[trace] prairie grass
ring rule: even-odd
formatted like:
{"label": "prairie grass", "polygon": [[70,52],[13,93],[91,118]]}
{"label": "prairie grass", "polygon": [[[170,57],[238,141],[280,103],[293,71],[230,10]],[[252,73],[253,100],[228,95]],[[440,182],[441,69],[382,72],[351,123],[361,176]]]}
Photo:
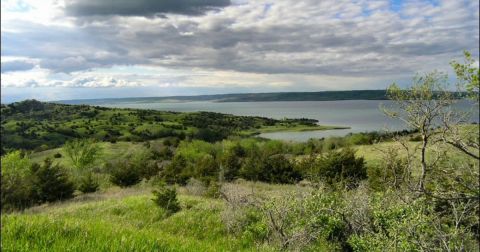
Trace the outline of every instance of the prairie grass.
{"label": "prairie grass", "polygon": [[77,198],[69,202],[41,206],[32,208],[20,213],[7,214],[2,216],[2,251],[273,251],[268,247],[243,241],[228,234],[221,220],[220,213],[223,207],[223,202],[219,200],[183,195],[179,197],[182,210],[172,215],[168,215],[151,200],[152,196],[147,188],[136,188],[132,189],[118,189],[107,192],[94,194],[89,197]]}

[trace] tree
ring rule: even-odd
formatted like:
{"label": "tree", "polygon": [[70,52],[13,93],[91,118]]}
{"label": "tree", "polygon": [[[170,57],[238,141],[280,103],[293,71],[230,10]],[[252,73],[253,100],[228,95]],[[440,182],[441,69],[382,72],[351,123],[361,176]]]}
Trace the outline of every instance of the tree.
{"label": "tree", "polygon": [[[456,148],[462,152],[475,159],[480,160],[480,141],[477,126],[473,127],[458,127],[458,125],[468,123],[475,111],[458,111],[452,110],[450,113],[445,115],[442,122],[443,124],[442,138],[444,142]],[[452,61],[451,65],[456,74],[457,80],[458,81],[457,85],[460,90],[467,90],[469,98],[473,101],[475,106],[471,106],[478,114],[479,90],[479,81],[480,69],[475,66],[475,61],[469,52],[464,51],[465,59],[463,64],[459,63],[456,61]],[[452,123],[452,119],[454,119],[455,123]]]}
{"label": "tree", "polygon": [[43,165],[34,164],[31,169],[34,176],[33,183],[33,188],[36,194],[36,198],[40,202],[50,202],[72,198],[74,190],[74,185],[71,181],[68,174],[63,167],[58,164],[53,164],[51,160],[47,158],[44,161]]}
{"label": "tree", "polygon": [[82,170],[90,167],[101,154],[101,147],[92,139],[74,139],[76,140],[66,142],[63,148],[65,152],[72,162],[74,166],[78,169]]}
{"label": "tree", "polygon": [[31,180],[30,171],[31,161],[19,151],[13,151],[1,157],[1,171],[2,169],[1,178],[1,205],[2,209],[22,209],[29,206],[33,203],[33,191],[31,185]]}
{"label": "tree", "polygon": [[383,107],[383,110],[387,116],[399,119],[404,122],[407,126],[419,132],[422,140],[420,148],[421,168],[421,172],[417,189],[424,192],[426,176],[428,176],[429,166],[426,159],[427,152],[427,148],[431,142],[433,136],[439,133],[435,128],[444,117],[450,110],[451,106],[454,102],[454,96],[447,89],[448,84],[446,74],[435,71],[424,75],[417,75],[413,80],[412,86],[406,89],[402,89],[394,83],[387,90],[387,97],[392,100],[394,105],[390,108]]}
{"label": "tree", "polygon": [[456,74],[458,83],[457,83],[462,89],[465,88],[468,93],[470,98],[478,103],[479,101],[479,93],[480,85],[479,80],[480,70],[476,65],[475,67],[476,62],[468,51],[464,51],[464,55],[465,59],[463,64],[456,61],[453,61],[450,63],[452,67]]}

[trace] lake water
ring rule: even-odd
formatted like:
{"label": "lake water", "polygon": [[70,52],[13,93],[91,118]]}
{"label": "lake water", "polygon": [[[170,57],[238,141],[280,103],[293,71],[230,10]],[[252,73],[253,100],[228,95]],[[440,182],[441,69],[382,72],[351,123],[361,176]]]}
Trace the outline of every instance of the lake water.
{"label": "lake water", "polygon": [[[333,136],[343,136],[349,133],[388,130],[401,130],[407,127],[398,120],[391,119],[385,116],[380,109],[381,104],[388,106],[393,104],[389,101],[347,100],[349,101],[301,101],[279,102],[237,102],[221,103],[209,102],[153,103],[110,103],[101,105],[108,107],[149,109],[182,112],[206,111],[248,116],[257,116],[268,117],[277,119],[290,118],[306,118],[317,119],[321,125],[330,125],[351,127],[350,129],[317,131],[264,133],[259,136],[272,139],[276,139],[298,141],[305,141],[311,138],[319,138]],[[470,109],[472,105],[461,101],[459,106]],[[478,121],[478,114],[475,115],[475,121]]]}

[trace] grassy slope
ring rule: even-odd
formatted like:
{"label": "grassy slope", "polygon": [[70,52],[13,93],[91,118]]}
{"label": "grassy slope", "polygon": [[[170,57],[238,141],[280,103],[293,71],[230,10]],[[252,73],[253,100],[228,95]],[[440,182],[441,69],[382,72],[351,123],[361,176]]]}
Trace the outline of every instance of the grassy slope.
{"label": "grassy slope", "polygon": [[[2,247],[4,251],[64,251],[68,248],[72,251],[231,251],[272,251],[272,248],[256,244],[239,236],[235,237],[227,233],[221,219],[223,202],[218,200],[189,195],[181,188],[180,200],[183,210],[168,217],[151,200],[151,188],[143,183],[133,188],[121,189],[115,187],[93,194],[81,195],[70,201],[56,205],[45,205],[28,209],[25,213],[8,214],[2,215]],[[365,157],[367,165],[374,165],[382,160],[382,151],[388,148],[398,148],[398,144],[391,142],[372,145],[357,146],[357,155]],[[283,195],[290,190],[299,188],[292,185],[271,185],[259,183],[243,182],[243,190],[254,190],[270,197]],[[108,151],[107,159],[139,147],[142,144],[122,143],[113,144],[103,143]],[[34,154],[33,159],[40,160],[57,152],[57,149]],[[465,157],[457,152],[450,151],[448,159],[462,159]],[[410,142],[411,147],[419,142]],[[67,162],[64,157],[59,162]]]}
{"label": "grassy slope", "polygon": [[[178,213],[168,216],[150,200],[152,196],[150,187],[146,185],[140,185],[129,189],[111,188],[104,192],[82,195],[70,201],[57,204],[40,206],[29,209],[23,213],[7,214],[2,216],[2,247],[3,251],[75,251],[275,251],[265,245],[259,245],[239,237],[234,237],[228,234],[222,222],[221,213],[224,203],[220,200],[188,195],[182,187],[179,199],[183,209]],[[270,185],[259,183],[244,182],[238,185],[240,190],[254,190],[265,195],[277,196],[297,187],[286,185]]]}
{"label": "grassy slope", "polygon": [[[113,160],[123,157],[138,150],[143,147],[143,143],[122,142],[118,142],[114,144],[107,142],[100,142],[99,144],[102,149],[102,153],[101,157],[96,161],[96,165],[99,165],[106,162],[106,161]],[[52,149],[40,152],[33,152],[30,156],[33,162],[42,162],[45,158],[50,157],[53,161],[58,163],[66,167],[71,167],[73,166],[70,160],[65,153],[61,147]],[[60,158],[53,158],[54,153],[59,153],[63,156]]]}

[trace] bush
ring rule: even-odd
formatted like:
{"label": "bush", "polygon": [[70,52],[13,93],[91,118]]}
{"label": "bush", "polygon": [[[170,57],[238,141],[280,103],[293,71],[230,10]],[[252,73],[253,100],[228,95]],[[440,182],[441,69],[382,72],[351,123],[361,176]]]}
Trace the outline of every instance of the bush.
{"label": "bush", "polygon": [[166,214],[172,214],[178,212],[180,209],[180,205],[177,198],[177,193],[175,188],[169,188],[165,185],[161,185],[159,189],[152,192],[155,197],[153,200],[155,203],[157,205],[163,209],[168,213]]}
{"label": "bush", "polygon": [[207,184],[208,184],[209,181],[214,180],[218,177],[218,166],[215,160],[212,155],[206,154],[208,155],[205,155],[196,162],[195,173],[195,177],[200,180]]}
{"label": "bush", "polygon": [[52,161],[48,157],[42,165],[36,164],[32,165],[33,181],[32,185],[36,198],[40,203],[45,202],[51,202],[68,199],[73,197],[73,193],[75,189],[73,184],[70,179],[68,174],[65,169],[58,164],[53,165]]}
{"label": "bush", "polygon": [[348,147],[347,147],[337,151],[333,150],[328,152],[324,155],[318,160],[316,169],[314,169],[315,174],[312,174],[312,178],[316,177],[320,180],[322,180],[332,185],[339,182],[344,182],[350,186],[354,186],[361,180],[367,177],[366,169],[363,157],[356,159],[354,150]]}
{"label": "bush", "polygon": [[162,178],[168,183],[170,184],[174,184],[176,183],[181,184],[185,184],[188,179],[190,175],[187,170],[187,162],[185,158],[181,155],[175,155],[171,163],[167,165],[163,171],[161,173]]}
{"label": "bush", "polygon": [[239,157],[240,155],[235,150],[231,150],[226,152],[225,152],[221,158],[221,162],[223,170],[223,175],[225,180],[227,181],[231,181],[237,178],[242,165],[242,161]]}
{"label": "bush", "polygon": [[369,166],[367,170],[368,174],[368,180],[370,188],[377,191],[383,191],[387,189],[392,188],[399,189],[409,179],[405,176],[408,176],[407,169],[408,164],[406,159],[399,157],[397,150],[393,149],[388,149],[384,151],[384,157],[381,163],[377,165],[373,165]]}
{"label": "bush", "polygon": [[136,167],[129,164],[129,163],[125,161],[121,161],[121,162],[112,163],[108,163],[107,168],[110,172],[110,180],[112,183],[121,187],[128,187],[136,184],[141,181],[141,177],[139,171],[134,168]]}
{"label": "bush", "polygon": [[2,170],[1,177],[1,205],[2,209],[6,210],[23,209],[33,204],[35,200],[33,191],[31,178],[32,178],[30,169],[31,165],[30,160],[23,155],[20,151],[15,151],[7,154],[1,158],[1,166]]}
{"label": "bush", "polygon": [[156,162],[152,159],[154,156],[153,152],[147,149],[143,149],[145,150],[138,151],[131,156],[129,157],[128,164],[131,166],[133,166],[132,169],[137,171],[141,179],[142,178],[149,179],[154,176],[158,174],[160,170]]}
{"label": "bush", "polygon": [[61,158],[62,157],[61,153],[57,153],[59,152],[55,153],[53,157],[56,158]]}
{"label": "bush", "polygon": [[23,209],[30,206],[34,203],[34,195],[31,183],[30,177],[14,176],[7,176],[2,173],[1,182],[1,204],[2,210],[6,210]]}
{"label": "bush", "polygon": [[300,181],[302,177],[301,175],[295,168],[289,159],[288,159],[282,154],[278,154],[266,157],[265,155],[254,154],[254,156],[245,159],[245,161],[240,171],[240,175],[244,178],[250,180],[258,180],[271,183],[294,183]]}
{"label": "bush", "polygon": [[271,183],[295,183],[301,180],[301,174],[296,170],[291,162],[283,155],[279,154],[268,157],[266,160],[263,160],[264,164],[262,171],[260,174],[260,180]]}
{"label": "bush", "polygon": [[98,181],[94,179],[91,172],[89,172],[81,178],[78,188],[82,193],[90,193],[95,192],[99,189],[99,185]]}

